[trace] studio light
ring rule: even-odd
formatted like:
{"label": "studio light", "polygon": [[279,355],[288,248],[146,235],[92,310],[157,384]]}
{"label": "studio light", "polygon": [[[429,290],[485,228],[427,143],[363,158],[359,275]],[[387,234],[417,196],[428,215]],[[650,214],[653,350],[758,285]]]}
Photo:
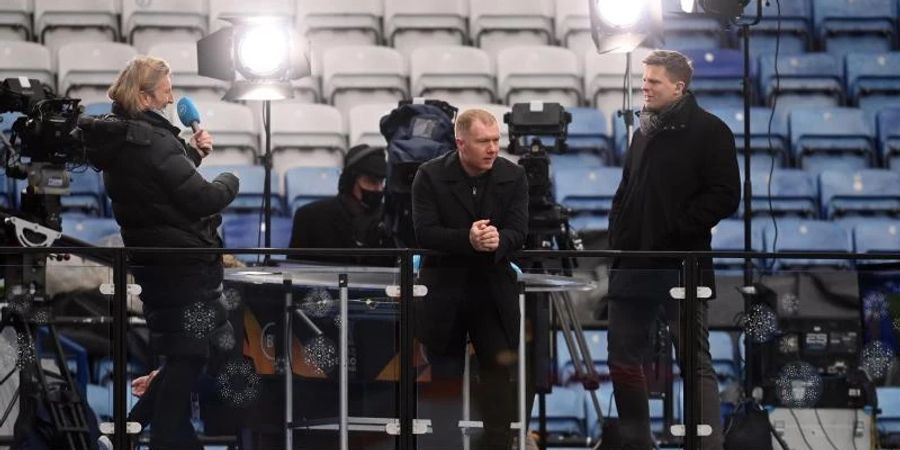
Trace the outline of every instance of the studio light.
{"label": "studio light", "polygon": [[599,53],[621,52],[626,53],[643,44],[651,47],[661,45],[662,33],[662,11],[661,0],[587,0],[589,5],[592,36]]}
{"label": "studio light", "polygon": [[279,100],[293,97],[290,81],[310,75],[309,49],[306,41],[293,31],[290,20],[286,17],[263,16],[259,17],[225,17],[233,25],[221,29],[199,40],[197,44],[199,74],[205,76],[231,82],[232,86],[225,96],[225,100]]}
{"label": "studio light", "polygon": [[734,21],[743,14],[744,9],[750,2],[750,0],[681,0],[681,6],[683,11],[687,13],[696,13],[702,10],[706,15],[713,16],[719,19],[730,21]]}

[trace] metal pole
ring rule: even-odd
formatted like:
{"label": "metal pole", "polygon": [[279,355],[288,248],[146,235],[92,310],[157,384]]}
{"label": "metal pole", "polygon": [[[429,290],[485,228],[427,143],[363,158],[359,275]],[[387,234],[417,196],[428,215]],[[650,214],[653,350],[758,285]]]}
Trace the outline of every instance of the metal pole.
{"label": "metal pole", "polygon": [[349,369],[348,346],[348,331],[349,327],[348,318],[348,279],[347,274],[339,274],[340,303],[340,317],[341,321],[340,332],[340,443],[340,450],[349,450],[349,433],[348,424],[349,420],[348,403],[348,373]]}
{"label": "metal pole", "polygon": [[528,423],[527,419],[528,411],[526,411],[526,363],[525,359],[526,355],[525,334],[525,296],[524,283],[519,282],[519,331],[518,354],[518,362],[517,366],[518,370],[518,409],[519,413],[518,450],[526,450],[525,441]]}
{"label": "metal pole", "polygon": [[400,425],[400,435],[399,450],[413,450],[415,446],[415,440],[412,427],[416,406],[414,369],[412,359],[413,349],[412,345],[413,333],[412,320],[413,282],[412,252],[408,250],[401,254],[400,269],[400,286],[401,290],[400,303],[400,403],[399,409]]}
{"label": "metal pole", "polygon": [[632,52],[626,53],[625,83],[626,87],[625,98],[625,111],[623,111],[623,115],[626,127],[626,150],[629,148],[632,142],[634,126],[633,105],[632,97],[633,93],[632,71],[631,67],[632,63]]}
{"label": "metal pole", "polygon": [[126,255],[124,249],[119,249],[114,256],[113,274],[115,287],[112,305],[113,321],[113,340],[112,344],[113,352],[113,417],[114,427],[113,442],[114,448],[129,449],[126,421],[127,417],[126,401],[127,389],[126,380],[127,350],[127,293],[128,283],[126,265]]}
{"label": "metal pole", "polygon": [[[467,423],[471,420],[471,359],[468,350],[468,344],[469,340],[467,335],[467,343],[464,355],[463,391],[462,420]],[[462,432],[463,436],[463,450],[470,450],[471,442],[470,432],[469,428],[464,428]]]}
{"label": "metal pole", "polygon": [[[744,135],[744,157],[743,161],[744,169],[744,190],[743,194],[744,202],[744,252],[751,252],[753,248],[752,239],[752,193],[751,170],[751,92],[749,34],[749,24],[744,24],[741,28],[741,34],[744,39],[743,58]],[[753,365],[751,357],[751,351],[752,345],[749,340],[745,340],[747,346],[745,350],[746,360],[744,378],[744,392],[748,395],[752,390],[752,374]],[[743,285],[747,288],[753,284],[753,273],[752,258],[746,257],[744,263]],[[744,295],[744,311],[749,312],[751,307],[749,295]]]}
{"label": "metal pole", "polygon": [[684,450],[698,450],[701,439],[698,435],[698,430],[700,402],[696,395],[700,392],[698,388],[697,379],[698,360],[697,355],[697,301],[697,257],[692,255],[687,258],[685,268],[685,296],[680,309],[681,313],[682,354],[683,364],[682,370],[684,381],[684,419],[685,431]]}
{"label": "metal pole", "polygon": [[292,289],[292,279],[290,273],[283,273],[283,286],[285,290],[283,318],[283,359],[285,406],[285,419],[286,423],[285,432],[285,449],[293,449],[293,440],[294,422],[292,402],[293,397],[292,390],[292,363],[291,358],[292,322],[291,313],[293,308]]}
{"label": "metal pole", "polygon": [[[264,184],[263,188],[264,202],[264,248],[271,248],[271,175],[272,169],[271,146],[271,100],[263,100],[264,112],[264,125],[265,143],[264,166]],[[264,258],[267,264],[271,256],[267,253]]]}

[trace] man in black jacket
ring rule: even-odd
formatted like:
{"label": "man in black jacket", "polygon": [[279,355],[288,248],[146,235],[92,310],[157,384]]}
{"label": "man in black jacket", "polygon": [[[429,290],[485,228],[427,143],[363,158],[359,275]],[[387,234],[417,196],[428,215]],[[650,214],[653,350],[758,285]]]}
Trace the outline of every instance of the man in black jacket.
{"label": "man in black jacket", "polygon": [[[126,247],[141,247],[216,249],[223,245],[216,229],[221,223],[220,213],[238,194],[239,179],[231,173],[223,173],[208,183],[195,169],[212,150],[212,138],[204,131],[196,132],[188,144],[179,138],[180,129],[172,125],[166,117],[165,108],[173,102],[170,69],[166,61],[142,55],[130,61],[107,92],[113,102],[112,115],[91,126],[84,125],[83,134],[91,163],[103,171],[105,185]],[[191,391],[209,356],[216,335],[231,332],[222,296],[223,262],[219,254],[179,254],[142,252],[130,254],[131,270],[142,289],[141,294],[153,351],[166,359],[162,368],[150,383],[149,390],[132,412],[132,419],[151,424],[150,445],[155,450],[203,450],[191,423]]]}
{"label": "man in black jacket", "polygon": [[[723,122],[699,107],[688,87],[692,74],[691,64],[682,54],[672,51],[655,51],[644,60],[643,90],[645,105],[640,114],[640,126],[625,158],[622,181],[614,197],[610,219],[610,247],[616,250],[669,251],[710,251],[711,228],[736,210],[740,200],[740,185],[733,134]],[[669,288],[679,285],[682,261],[645,258],[618,258],[613,261],[609,289],[609,347],[610,369],[625,449],[652,449],[647,388],[641,364],[651,349],[651,335],[660,310],[664,311],[678,344],[678,305],[669,295]],[[701,392],[701,422],[712,426],[712,435],[702,439],[704,449],[721,449],[723,441],[716,376],[711,366],[706,321],[707,303],[702,302],[697,324],[699,331],[699,369]],[[705,257],[700,264],[699,285],[714,288],[715,283],[711,260]]]}
{"label": "man in black jacket", "polygon": [[[455,124],[457,150],[423,164],[417,172],[412,187],[414,228],[419,247],[444,252],[439,256],[427,256],[423,262],[419,278],[430,290],[419,314],[420,336],[426,345],[432,367],[433,384],[458,381],[468,332],[476,353],[482,390],[484,432],[479,449],[508,450],[511,442],[510,424],[514,409],[512,376],[515,372],[519,317],[517,302],[517,276],[509,264],[509,255],[521,247],[527,234],[528,218],[528,188],[524,169],[503,158],[498,158],[500,134],[498,122],[488,111],[470,110],[460,114]],[[435,433],[446,437],[438,448],[461,448],[452,441],[460,436],[454,422],[435,424]]]}
{"label": "man in black jacket", "polygon": [[[384,233],[381,223],[383,212],[383,193],[386,170],[385,150],[378,148],[373,148],[364,144],[353,147],[348,151],[338,185],[338,196],[316,201],[303,206],[294,213],[290,248],[384,248]],[[337,256],[335,257],[315,257],[316,261],[355,263],[368,263],[382,265],[391,265],[391,258],[366,258]],[[314,259],[307,257],[296,257],[300,259]]]}

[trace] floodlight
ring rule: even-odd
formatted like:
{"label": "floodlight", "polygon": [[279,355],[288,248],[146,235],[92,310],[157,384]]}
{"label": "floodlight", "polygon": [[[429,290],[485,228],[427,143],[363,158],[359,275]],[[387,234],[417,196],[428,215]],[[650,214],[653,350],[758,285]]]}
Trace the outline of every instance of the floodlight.
{"label": "floodlight", "polygon": [[277,16],[262,16],[258,17],[224,17],[233,25],[221,29],[197,41],[198,57],[198,71],[200,75],[232,82],[232,87],[225,96],[225,100],[278,100],[292,97],[292,90],[289,81],[310,75],[309,48],[305,40],[293,31],[289,18]]}
{"label": "floodlight", "polygon": [[599,53],[618,52],[629,52],[641,45],[657,46],[661,43],[662,33],[662,8],[660,0],[588,0],[590,14],[592,37]]}
{"label": "floodlight", "polygon": [[743,14],[744,9],[750,2],[750,0],[681,0],[681,6],[683,11],[687,13],[697,13],[700,9],[707,15],[729,21],[734,21]]}

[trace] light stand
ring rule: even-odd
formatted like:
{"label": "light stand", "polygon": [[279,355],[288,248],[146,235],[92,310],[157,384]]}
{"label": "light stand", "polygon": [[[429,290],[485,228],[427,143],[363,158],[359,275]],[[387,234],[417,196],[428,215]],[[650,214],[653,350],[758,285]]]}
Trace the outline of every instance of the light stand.
{"label": "light stand", "polygon": [[[271,100],[263,100],[263,114],[264,118],[263,122],[264,130],[265,147],[263,158],[264,176],[263,197],[263,214],[264,248],[271,248],[271,217],[272,213],[271,206],[271,187],[272,167],[271,144]],[[271,256],[268,252],[264,257],[263,265],[269,265]]]}

